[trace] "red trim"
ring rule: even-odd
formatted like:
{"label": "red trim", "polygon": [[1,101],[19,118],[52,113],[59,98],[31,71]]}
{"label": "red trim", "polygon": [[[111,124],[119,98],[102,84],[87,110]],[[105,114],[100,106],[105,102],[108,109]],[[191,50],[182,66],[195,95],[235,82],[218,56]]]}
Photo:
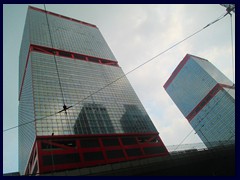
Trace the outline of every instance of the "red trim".
{"label": "red trim", "polygon": [[41,164],[42,162],[41,158],[40,160],[38,155],[39,153],[38,143],[36,143],[36,157],[38,169],[37,173],[41,172],[40,171],[40,162],[41,160]]}
{"label": "red trim", "polygon": [[56,137],[56,139],[63,138],[63,139],[74,138],[96,137],[106,137],[127,136],[142,136],[153,135],[157,135],[160,133],[156,132],[149,132],[145,133],[123,133],[107,134],[92,134],[88,135],[90,134],[76,135],[62,135],[46,136],[36,136],[37,140],[49,139],[51,136],[51,139],[55,139]]}
{"label": "red trim", "polygon": [[191,57],[187,54],[184,58],[179,64],[173,72],[169,79],[167,80],[163,87],[166,89],[167,89],[167,88],[177,75],[184,66],[189,59]]}
{"label": "red trim", "polygon": [[229,85],[221,84],[216,84],[209,92],[199,103],[186,117],[189,122],[202,110],[204,106],[206,106],[211,99],[221,90],[224,88],[222,87],[234,89],[234,87]]}
{"label": "red trim", "polygon": [[39,161],[38,156],[38,151],[37,146],[38,148],[37,143],[39,143],[35,140],[34,144],[33,145],[31,153],[29,157],[27,166],[26,167],[24,175],[25,174],[32,174],[34,170],[35,164],[37,165],[38,169],[37,173],[39,170],[39,164],[38,159]]}
{"label": "red trim", "polygon": [[[109,160],[107,156],[105,149],[104,151],[104,146],[102,141],[101,138],[98,138],[98,142],[100,146],[100,150],[103,154],[105,160],[108,162]],[[85,148],[90,150],[86,150],[86,152],[91,152],[91,149],[93,148]]]}
{"label": "red trim", "polygon": [[75,22],[86,25],[87,26],[94,27],[92,28],[97,28],[97,26],[83,21],[78,20],[68,17],[55,13],[48,11],[43,10],[32,6],[29,6],[29,9],[35,10],[41,12],[53,15],[54,16],[69,20]]}
{"label": "red trim", "polygon": [[173,72],[172,74],[166,82],[163,87],[166,89],[168,88],[168,87],[178,74],[180,71],[184,66],[190,58],[190,57],[194,57],[201,60],[207,61],[207,60],[190,54],[187,54],[179,64]]}
{"label": "red trim", "polygon": [[28,64],[29,57],[31,52],[33,51],[47,54],[52,55],[54,55],[72,59],[76,60],[80,60],[85,61],[96,63],[104,65],[107,65],[119,67],[118,62],[116,61],[96,57],[83,54],[76,53],[74,52],[70,52],[58,49],[47,47],[42,46],[33,44],[30,44],[26,62],[23,76],[18,99],[20,102],[21,95],[25,77],[26,72]]}
{"label": "red trim", "polygon": [[[39,173],[47,173],[47,172],[64,170],[94,166],[126,161],[152,157],[163,156],[169,155],[167,150],[160,138],[156,132],[152,132],[148,133],[134,133],[112,134],[106,134],[84,135],[65,135],[43,136],[37,136],[36,141],[35,152],[37,153],[39,168]],[[99,146],[95,147],[81,147],[81,141],[87,142],[85,141],[89,139],[95,139],[95,142],[98,142]],[[104,139],[105,144],[107,139],[113,139],[111,138],[117,139],[119,144],[111,144],[110,140],[107,145],[104,145],[103,140]],[[149,149],[145,151],[145,148],[154,148],[156,147],[162,148],[162,151],[158,151],[153,153],[149,153]],[[135,139],[137,141],[131,142],[128,146],[125,138],[123,141],[123,137],[131,137],[131,139]],[[79,158],[79,160],[67,159],[68,162],[59,159],[61,156],[66,158],[69,157],[74,157]],[[133,151],[136,149],[140,150],[140,154],[133,154]],[[114,150],[122,151],[122,155],[118,154],[116,155]],[[95,157],[96,153],[102,154],[102,157],[98,158]],[[57,158],[52,166],[51,163],[53,157]],[[69,146],[63,142],[67,142],[71,141],[72,145]],[[31,169],[32,169],[29,173],[33,172],[34,164]],[[151,141],[156,138],[159,141]],[[45,143],[44,147],[42,147],[42,143]],[[54,147],[53,149],[46,147]],[[139,140],[144,138],[141,142]],[[50,156],[52,156],[52,158],[48,159]]]}
{"label": "red trim", "polygon": [[43,142],[44,144],[44,142],[50,145],[57,146],[64,149],[71,149],[71,147],[70,147],[56,143],[47,141],[48,140],[43,140],[40,142]]}
{"label": "red trim", "polygon": [[111,60],[97,57],[92,56],[78,53],[74,52],[66,51],[54,48],[47,47],[33,44],[31,44],[30,47],[31,47],[31,51],[34,51],[43,53],[53,55],[60,56],[68,58],[92,62],[106,65],[110,65],[119,67],[118,62],[116,61]]}
{"label": "red trim", "polygon": [[43,163],[42,158],[39,157],[42,157],[42,153],[41,148],[42,150],[41,143],[41,142],[36,140],[37,144],[37,149],[38,155],[37,153],[38,158],[39,172],[40,173],[41,172],[41,168],[43,165]]}
{"label": "red trim", "polygon": [[30,45],[29,49],[26,62],[24,72],[22,79],[22,81],[19,94],[18,100],[20,101],[20,99],[22,91],[24,81],[27,68],[28,64],[28,62],[31,50],[31,46]]}

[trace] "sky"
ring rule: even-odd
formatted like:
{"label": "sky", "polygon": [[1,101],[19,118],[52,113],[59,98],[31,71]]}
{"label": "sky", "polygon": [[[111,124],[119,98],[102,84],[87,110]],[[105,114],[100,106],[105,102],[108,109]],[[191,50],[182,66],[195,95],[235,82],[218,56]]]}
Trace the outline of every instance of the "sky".
{"label": "sky", "polygon": [[[97,25],[114,54],[123,70],[126,73],[190,35],[199,30],[225,13],[225,8],[218,4],[184,5],[161,4],[147,5],[136,4],[130,5],[110,5],[104,4],[100,5],[74,4],[68,5],[46,4],[47,10],[66,16],[93,24]],[[151,119],[159,132],[161,138],[166,146],[173,145],[177,145],[192,131],[192,132],[182,144],[188,144],[201,142],[200,138],[195,134],[188,122],[163,88],[164,84],[170,76],[173,71],[187,53],[207,59],[226,75],[230,80],[234,81],[235,60],[232,64],[231,27],[230,15],[216,23],[147,64],[138,69],[127,76],[130,82]],[[3,130],[18,125],[18,69],[19,53],[28,5],[22,4],[4,4],[3,7]],[[18,171],[18,128],[3,133],[3,173]],[[235,47],[235,16],[234,12],[232,16],[233,34],[233,47]],[[31,4],[33,6],[44,9],[44,4]]]}

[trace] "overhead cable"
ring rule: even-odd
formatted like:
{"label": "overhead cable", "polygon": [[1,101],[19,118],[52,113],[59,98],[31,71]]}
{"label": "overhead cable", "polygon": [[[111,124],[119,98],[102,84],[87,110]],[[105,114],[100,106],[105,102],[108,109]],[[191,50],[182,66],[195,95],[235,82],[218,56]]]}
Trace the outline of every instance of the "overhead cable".
{"label": "overhead cable", "polygon": [[[176,43],[170,47],[156,55],[143,63],[139,65],[133,69],[129,71],[125,74],[121,76],[113,81],[107,84],[101,88],[87,96],[82,99],[76,103],[71,106],[67,107],[67,109],[66,110],[64,109],[59,111],[55,113],[54,114],[30,121],[26,123],[3,130],[3,132],[9,131],[10,130],[21,126],[29,123],[33,122],[50,117],[62,112],[63,111],[67,112],[65,111],[68,109],[69,109],[79,104],[93,95],[101,91],[107,87],[131,73],[148,63],[172,49],[178,45],[182,43],[188,39],[199,33],[208,27],[209,27],[225,17],[228,13],[228,12],[219,17],[215,20],[211,22],[199,30],[188,36],[182,40]],[[63,99],[64,101],[63,92],[62,94]],[[58,76],[60,79],[59,75],[58,73]],[[60,81],[59,79],[59,82],[61,85]],[[56,62],[56,59],[55,60]],[[65,103],[64,104],[65,106]]]}
{"label": "overhead cable", "polygon": [[[231,88],[229,88],[227,92],[223,94],[223,95],[214,105],[205,115],[205,116],[200,119],[199,121],[193,128],[183,139],[177,146],[174,150],[174,151],[177,150],[180,145],[189,137],[192,133],[200,124],[204,118],[208,117],[207,116],[216,106],[223,98],[224,97],[227,95]],[[206,122],[202,123],[204,124],[202,124],[200,125],[204,126]],[[231,86],[234,87],[234,84]],[[208,141],[207,138],[206,140]]]}

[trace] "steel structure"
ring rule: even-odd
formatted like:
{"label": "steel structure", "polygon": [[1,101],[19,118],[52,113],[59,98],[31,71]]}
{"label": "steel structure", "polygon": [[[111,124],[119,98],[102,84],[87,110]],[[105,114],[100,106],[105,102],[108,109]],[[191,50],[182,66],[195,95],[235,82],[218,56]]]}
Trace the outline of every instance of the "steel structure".
{"label": "steel structure", "polygon": [[169,154],[160,138],[156,129],[127,79],[113,54],[96,26],[85,22],[33,7],[29,7],[26,19],[20,54],[19,73],[19,124],[25,124],[19,127],[19,170],[21,174],[31,175],[85,167],[157,156],[164,156]]}
{"label": "steel structure", "polygon": [[234,143],[235,137],[235,85],[221,72],[212,64],[207,60],[193,55],[187,54],[179,64],[164,85],[166,91],[189,122],[198,135],[208,148],[212,147],[216,142],[223,144],[229,141]]}
{"label": "steel structure", "polygon": [[33,147],[32,153],[30,157],[25,175],[31,175],[52,172],[60,171],[70,169],[74,169],[86,167],[95,166],[126,161],[160,156],[165,156],[169,154],[162,142],[157,133],[135,134],[133,133],[125,134],[80,135],[73,135],[51,136],[53,137],[45,136],[39,136],[37,137]]}

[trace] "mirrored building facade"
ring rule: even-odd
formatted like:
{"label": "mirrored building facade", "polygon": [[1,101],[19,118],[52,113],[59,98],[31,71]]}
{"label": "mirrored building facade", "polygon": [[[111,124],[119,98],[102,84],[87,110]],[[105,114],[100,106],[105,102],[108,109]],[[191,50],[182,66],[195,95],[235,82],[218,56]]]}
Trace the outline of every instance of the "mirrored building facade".
{"label": "mirrored building facade", "polygon": [[[33,174],[92,166],[155,156],[169,155],[153,124],[113,54],[101,34],[98,28],[94,25],[33,7],[29,7],[27,14],[21,48],[19,62],[19,170],[21,174]],[[68,109],[63,109],[64,103]]]}
{"label": "mirrored building facade", "polygon": [[198,135],[208,148],[218,145],[222,145],[231,143],[235,143],[235,87],[233,83],[211,63],[207,60],[202,58],[187,54],[173,72],[165,84],[164,87],[166,91],[172,99],[179,109],[189,122]]}

